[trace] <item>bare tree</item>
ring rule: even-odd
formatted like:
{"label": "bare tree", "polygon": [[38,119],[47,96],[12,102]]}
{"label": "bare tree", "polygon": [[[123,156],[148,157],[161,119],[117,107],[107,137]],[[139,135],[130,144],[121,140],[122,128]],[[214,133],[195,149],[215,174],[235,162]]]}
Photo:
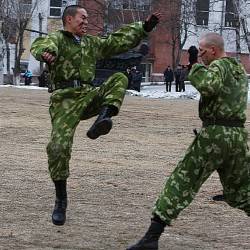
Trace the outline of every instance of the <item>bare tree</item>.
{"label": "bare tree", "polygon": [[79,0],[78,3],[83,5],[89,13],[90,20],[89,27],[90,32],[98,33],[104,35],[111,32],[124,24],[130,23],[136,21],[144,20],[148,14],[151,7],[151,0],[141,0],[137,1],[131,0],[95,0],[91,1],[87,0]]}
{"label": "bare tree", "polygon": [[3,76],[3,69],[4,63],[3,65],[4,51],[4,38],[2,32],[3,15],[3,8],[4,0],[1,0],[0,3],[0,84],[3,84],[4,81]]}
{"label": "bare tree", "polygon": [[[37,0],[18,0],[20,1],[12,0],[8,0],[3,2],[3,34],[8,52],[8,47],[9,43],[15,44],[15,64],[13,69],[14,79],[13,77],[14,84],[19,84],[20,80],[20,74],[21,70],[20,65],[21,58],[24,51],[24,44],[23,46],[24,38],[24,33],[30,21],[34,11],[36,9],[38,2],[42,2]],[[10,71],[9,67],[7,64],[8,71]]]}
{"label": "bare tree", "polygon": [[115,0],[111,1],[107,1],[107,17],[106,21],[107,27],[107,32],[111,31],[120,27],[121,25],[133,22],[145,20],[151,10],[152,6],[151,4],[152,0],[142,0],[138,1],[126,0],[127,1],[121,0]]}
{"label": "bare tree", "polygon": [[232,0],[233,5],[235,9],[236,17],[238,21],[238,33],[240,33],[240,29],[242,29],[243,36],[242,34],[242,36],[244,40],[246,43],[249,53],[250,53],[250,34],[249,29],[247,23],[247,16],[248,14],[246,10],[249,10],[247,1],[245,0]]}
{"label": "bare tree", "polygon": [[[184,1],[168,0],[164,2],[167,7],[165,15],[161,25],[163,30],[166,31],[163,33],[168,34],[165,43],[169,45],[171,49],[172,67],[175,69],[178,64],[179,64],[181,56],[181,52],[186,42],[189,35],[193,33],[194,22],[195,10],[194,5],[195,7],[195,0],[186,0]],[[152,4],[156,9],[161,7],[162,2],[154,0]]]}

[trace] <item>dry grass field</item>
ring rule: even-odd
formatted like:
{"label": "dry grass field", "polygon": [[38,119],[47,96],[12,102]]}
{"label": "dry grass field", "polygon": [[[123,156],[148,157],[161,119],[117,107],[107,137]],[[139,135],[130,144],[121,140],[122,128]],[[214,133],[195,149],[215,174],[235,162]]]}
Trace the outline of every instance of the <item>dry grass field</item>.
{"label": "dry grass field", "polygon": [[[199,102],[191,100],[178,100],[150,99],[126,96],[120,114],[113,119],[114,126],[110,134],[93,141],[86,138],[86,131],[95,119],[81,122],[76,131],[70,169],[71,173],[68,183],[69,204],[66,224],[60,228],[51,224],[51,213],[54,202],[54,188],[48,174],[45,148],[49,138],[51,126],[48,111],[49,94],[44,90],[31,90],[12,88],[0,88],[0,234],[0,250],[28,249],[32,250],[45,249],[124,250],[129,244],[133,243],[144,233],[150,222],[151,208],[165,181],[194,137],[192,130],[200,127],[197,111]],[[211,197],[221,192],[221,187],[217,173],[214,173],[204,185],[191,205],[183,211],[171,227],[167,228],[160,241],[160,250],[199,249],[250,249],[250,220],[243,212],[233,209],[223,202],[214,202]],[[250,109],[248,109],[247,128],[250,132]]]}

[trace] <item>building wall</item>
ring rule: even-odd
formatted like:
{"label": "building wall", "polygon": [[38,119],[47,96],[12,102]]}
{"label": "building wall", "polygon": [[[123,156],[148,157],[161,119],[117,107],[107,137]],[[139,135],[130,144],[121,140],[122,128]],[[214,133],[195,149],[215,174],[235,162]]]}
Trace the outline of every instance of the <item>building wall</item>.
{"label": "building wall", "polygon": [[[194,26],[191,30],[192,34],[188,38],[183,49],[184,51],[182,57],[181,63],[187,62],[185,53],[191,45],[198,45],[198,41],[200,36],[205,33],[210,32],[214,32],[221,33],[224,39],[225,43],[225,49],[228,55],[231,56],[236,57],[236,33],[235,28],[227,27],[224,26],[224,18],[222,8],[222,1],[210,1],[209,14],[209,21],[208,26]],[[247,72],[250,73],[250,67],[249,52],[245,40],[241,39],[240,42],[241,51],[240,58]],[[250,8],[245,8],[244,10],[249,17],[246,20],[249,26],[250,24]],[[243,31],[241,31],[241,37],[243,36]],[[245,4],[250,4],[249,0]],[[223,20],[223,24],[221,26],[221,20]],[[240,11],[241,15],[243,13]],[[195,18],[194,21],[195,24]],[[250,30],[250,26],[249,27]]]}
{"label": "building wall", "polygon": [[99,1],[91,0],[93,1],[85,0],[79,0],[78,3],[80,5],[85,8],[88,12],[88,19],[89,23],[88,28],[88,33],[92,35],[96,35],[101,34],[103,33],[104,23],[105,10],[104,5],[105,7],[105,1],[103,0],[97,0]]}
{"label": "building wall", "polygon": [[179,1],[175,2],[168,0],[159,0],[153,2],[152,12],[161,10],[160,11],[162,14],[162,21],[158,24],[157,29],[153,31],[150,35],[150,47],[151,57],[154,58],[153,73],[163,73],[167,66],[170,65],[172,68],[172,46],[169,45],[172,43],[170,25],[171,21],[172,22],[171,18],[175,17],[177,19],[180,13],[180,6]]}
{"label": "building wall", "polygon": [[[167,43],[171,41],[169,32],[166,28],[163,20],[156,30],[151,33],[148,40],[150,48],[149,55],[145,58],[144,63],[152,63],[152,73],[162,73],[168,65],[172,65],[171,50],[171,46]],[[200,36],[204,33],[213,30],[220,33],[221,24],[220,26],[222,11],[222,1],[210,1],[209,23],[208,26],[194,26],[191,30],[193,35],[189,34],[181,56],[181,64],[187,64],[188,62],[186,52],[191,45],[197,45]],[[102,34],[105,27],[105,8],[103,8],[103,0],[96,1],[82,0],[77,1],[72,0],[68,0],[66,4],[76,4],[77,2],[89,11],[89,33],[97,35]],[[40,0],[32,18],[29,28],[36,30],[39,30],[39,21],[38,14],[41,13],[43,18],[42,21],[42,32],[49,32],[62,28],[62,23],[60,18],[53,18],[49,17],[49,4],[50,0]],[[25,31],[24,46],[25,50],[21,60],[25,61],[29,61],[29,67],[35,74],[39,74],[39,62],[35,60],[29,52],[31,43],[40,35],[36,33],[32,33]],[[235,38],[236,36],[235,29],[223,27],[222,34],[225,40],[226,50],[227,54],[235,57],[236,45]],[[153,2],[152,11],[159,10],[163,13],[164,18],[169,18],[173,13],[173,9],[169,8],[171,0],[159,0]],[[241,39],[241,53],[240,58],[248,73],[250,73],[250,63],[248,49],[245,41]],[[241,9],[241,13],[248,16],[246,20],[250,28],[250,1],[248,0],[245,7]],[[14,45],[10,45],[11,57],[11,67],[14,67],[14,58],[15,50]],[[4,71],[6,74],[6,55],[4,61]],[[193,21],[195,24],[195,17]]]}
{"label": "building wall", "polygon": [[[33,30],[39,30],[39,13],[41,13],[42,17],[42,32],[47,33],[63,28],[61,17],[50,17],[49,15],[50,11],[50,0],[41,0],[41,4],[38,5],[33,15],[32,21],[31,22],[31,26]],[[38,62],[30,53],[29,60],[29,68],[34,74],[39,75],[40,73],[40,62]],[[30,45],[39,35],[38,33],[31,33]],[[76,0],[67,0],[65,6],[73,4],[76,4]]]}

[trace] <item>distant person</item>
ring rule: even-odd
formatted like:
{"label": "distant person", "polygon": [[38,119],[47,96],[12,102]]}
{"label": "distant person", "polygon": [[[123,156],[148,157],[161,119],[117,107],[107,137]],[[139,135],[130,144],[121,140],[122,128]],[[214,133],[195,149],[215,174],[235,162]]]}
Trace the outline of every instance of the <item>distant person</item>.
{"label": "distant person", "polygon": [[138,70],[136,66],[134,66],[131,70],[131,81],[132,89],[136,90],[136,91],[140,92],[142,79],[143,75],[141,71]]}
{"label": "distant person", "polygon": [[180,76],[180,80],[179,78],[180,82],[180,90],[179,88],[180,92],[182,91],[185,92],[185,82],[187,79],[188,73],[188,69],[186,65],[182,65],[181,73]]}
{"label": "distant person", "polygon": [[23,75],[23,76],[25,80],[25,85],[30,85],[32,83],[32,79],[33,75],[31,71],[27,69]]}
{"label": "distant person", "polygon": [[231,206],[243,210],[250,217],[250,157],[247,143],[248,139],[248,133],[244,126],[246,119],[246,114],[248,91],[248,80],[243,66],[235,59],[227,56],[224,49],[224,40],[219,34],[213,33],[208,33],[201,37],[199,44],[199,55],[203,61],[204,65],[197,63],[197,57],[198,51],[195,46],[191,46],[188,52],[190,53],[190,68],[189,79],[194,87],[199,91],[201,96],[199,108],[199,116],[203,123],[203,127],[187,150],[184,158],[180,161],[175,169],[169,177],[153,208],[153,216],[150,227],[140,241],[126,250],[158,250],[158,240],[166,227],[168,231],[172,220],[177,218],[180,212],[188,206],[192,201],[202,185],[215,170],[218,173],[222,184],[225,201]]}
{"label": "distant person", "polygon": [[49,72],[48,70],[44,70],[40,76],[38,77],[39,83],[39,87],[48,87],[49,85]]}
{"label": "distant person", "polygon": [[127,89],[131,89],[132,88],[131,84],[132,86],[132,80],[131,67],[128,67],[126,70],[125,75],[127,76],[128,80],[128,85]]}
{"label": "distant person", "polygon": [[176,92],[180,92],[180,78],[181,74],[182,66],[179,64],[176,69],[174,73],[175,77]]}
{"label": "distant person", "polygon": [[164,72],[164,76],[166,87],[166,91],[169,92],[167,91],[171,92],[171,86],[174,79],[174,75],[173,71],[169,65]]}

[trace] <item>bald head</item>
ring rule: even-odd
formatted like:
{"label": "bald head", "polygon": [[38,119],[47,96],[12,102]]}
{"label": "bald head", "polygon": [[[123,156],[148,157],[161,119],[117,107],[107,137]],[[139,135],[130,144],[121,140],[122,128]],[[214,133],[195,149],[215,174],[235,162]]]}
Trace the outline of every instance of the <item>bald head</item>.
{"label": "bald head", "polygon": [[204,45],[208,47],[213,46],[217,47],[219,50],[224,51],[224,41],[222,36],[216,33],[211,32],[206,34],[201,37],[200,41],[202,41]]}
{"label": "bald head", "polygon": [[209,65],[211,62],[215,60],[226,56],[224,49],[224,42],[223,37],[216,33],[207,33],[201,37],[199,44],[199,56],[202,60],[205,65]]}

